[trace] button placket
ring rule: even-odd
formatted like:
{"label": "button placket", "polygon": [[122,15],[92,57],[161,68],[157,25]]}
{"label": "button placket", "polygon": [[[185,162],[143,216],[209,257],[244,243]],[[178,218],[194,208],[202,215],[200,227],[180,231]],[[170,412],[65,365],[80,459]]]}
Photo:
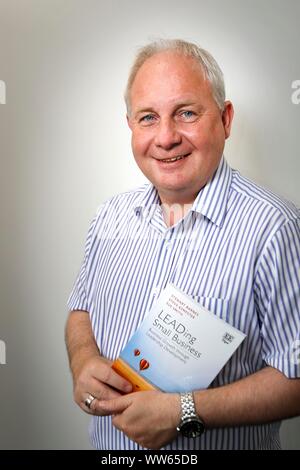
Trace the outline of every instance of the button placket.
{"label": "button placket", "polygon": [[[165,253],[168,259],[166,263],[165,263],[167,267],[169,261],[169,257],[173,255],[169,252],[172,247],[172,229],[168,228],[169,229],[166,229],[162,235],[161,239],[160,256],[161,258]],[[156,286],[153,290],[153,297],[155,301],[159,296],[165,285],[165,280],[169,278],[170,276],[170,269],[172,272],[172,267],[173,263],[171,263],[171,265],[168,271],[164,270],[163,275],[153,284]]]}

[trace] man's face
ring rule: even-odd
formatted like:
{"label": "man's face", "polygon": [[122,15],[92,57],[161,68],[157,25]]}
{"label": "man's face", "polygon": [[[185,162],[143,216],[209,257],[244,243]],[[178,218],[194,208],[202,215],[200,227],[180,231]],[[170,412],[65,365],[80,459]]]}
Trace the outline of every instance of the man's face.
{"label": "man's face", "polygon": [[131,89],[131,111],[128,121],[132,134],[132,148],[135,159],[141,170],[157,189],[162,202],[187,204],[192,202],[201,188],[205,185],[212,176],[217,168],[223,152],[225,140],[230,135],[230,128],[233,115],[233,109],[230,102],[226,102],[223,114],[219,109],[212,95],[211,87],[208,81],[204,80],[201,68],[193,58],[183,56],[173,52],[162,52],[153,56],[144,63],[137,73]]}

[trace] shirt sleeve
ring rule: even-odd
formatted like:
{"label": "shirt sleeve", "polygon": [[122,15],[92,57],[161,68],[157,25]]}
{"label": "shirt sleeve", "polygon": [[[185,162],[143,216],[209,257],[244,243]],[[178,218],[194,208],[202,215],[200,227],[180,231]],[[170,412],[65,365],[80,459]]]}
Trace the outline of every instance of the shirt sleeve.
{"label": "shirt sleeve", "polygon": [[267,245],[261,257],[255,281],[255,288],[257,307],[261,323],[262,357],[266,364],[279,370],[289,378],[300,378],[300,222],[299,218],[287,222],[277,231]]}
{"label": "shirt sleeve", "polygon": [[88,262],[90,255],[92,243],[94,237],[95,227],[101,211],[102,205],[101,207],[92,221],[88,232],[85,244],[84,257],[79,273],[76,279],[72,290],[67,303],[68,308],[70,311],[75,310],[79,310],[90,311],[90,309],[87,291],[87,270]]}

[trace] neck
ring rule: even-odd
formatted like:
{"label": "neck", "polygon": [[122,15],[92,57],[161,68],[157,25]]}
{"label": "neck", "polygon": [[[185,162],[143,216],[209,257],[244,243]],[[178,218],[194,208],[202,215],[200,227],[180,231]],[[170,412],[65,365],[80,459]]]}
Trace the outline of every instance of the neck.
{"label": "neck", "polygon": [[168,228],[169,227],[174,226],[177,222],[184,218],[185,216],[191,208],[193,204],[187,204],[182,206],[178,204],[176,205],[170,205],[162,204],[162,212],[164,220]]}
{"label": "neck", "polygon": [[179,220],[183,219],[191,208],[193,204],[194,200],[184,203],[180,202],[172,202],[164,200],[161,200],[161,207],[163,218],[168,228],[176,224]]}
{"label": "neck", "polygon": [[174,196],[159,192],[159,196],[161,201],[162,214],[167,227],[170,227],[176,224],[179,220],[183,219],[191,208],[195,199],[197,196],[197,194],[193,195],[178,195]]}
{"label": "neck", "polygon": [[157,189],[160,200],[162,204],[165,204],[170,206],[173,205],[178,205],[182,206],[192,204],[195,200],[198,194],[201,189],[201,187],[200,186],[199,190],[194,193],[186,192],[179,192],[174,194],[174,192],[162,191],[158,189]]}
{"label": "neck", "polygon": [[192,195],[191,192],[177,192],[175,195],[174,192],[166,192],[158,191],[161,203],[162,212],[164,220],[168,228],[169,227],[175,225],[179,220],[183,219],[191,208],[197,196],[199,191]]}

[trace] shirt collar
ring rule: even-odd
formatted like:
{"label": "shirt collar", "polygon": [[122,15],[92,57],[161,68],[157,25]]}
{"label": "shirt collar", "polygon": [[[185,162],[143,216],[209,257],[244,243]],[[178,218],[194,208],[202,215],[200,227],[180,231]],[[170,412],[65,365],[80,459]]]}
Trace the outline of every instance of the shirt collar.
{"label": "shirt collar", "polygon": [[[213,176],[203,188],[201,189],[196,198],[191,209],[192,211],[203,215],[218,226],[221,226],[227,210],[227,203],[232,177],[232,171],[230,167],[223,156],[216,171]],[[143,211],[147,212],[151,216],[160,205],[160,201],[158,193],[155,187],[151,184],[146,184],[140,195],[137,199],[134,205],[134,209],[137,216]]]}
{"label": "shirt collar", "polygon": [[134,206],[134,210],[138,216],[140,212],[145,210],[149,213],[153,212],[154,208],[160,205],[160,199],[157,191],[155,187],[151,184],[145,184],[139,196],[136,200]]}
{"label": "shirt collar", "polygon": [[192,207],[192,211],[200,213],[218,226],[222,226],[223,221],[227,210],[227,204],[232,178],[232,170],[226,161],[224,156],[223,156],[216,171],[213,176],[208,182],[200,191],[197,196]]}

